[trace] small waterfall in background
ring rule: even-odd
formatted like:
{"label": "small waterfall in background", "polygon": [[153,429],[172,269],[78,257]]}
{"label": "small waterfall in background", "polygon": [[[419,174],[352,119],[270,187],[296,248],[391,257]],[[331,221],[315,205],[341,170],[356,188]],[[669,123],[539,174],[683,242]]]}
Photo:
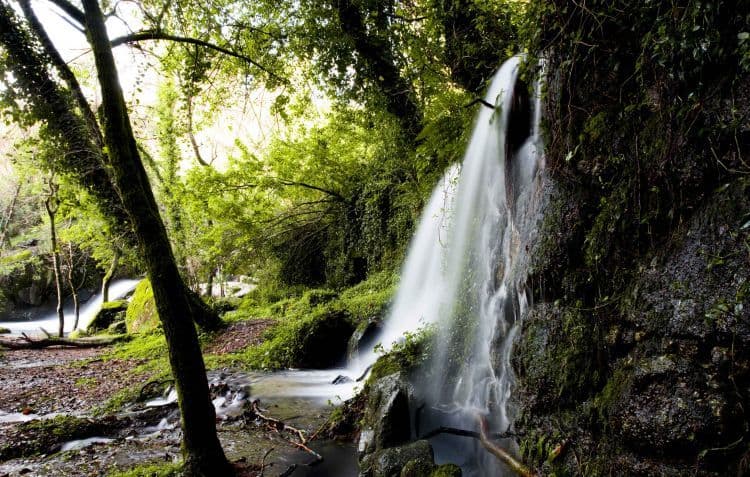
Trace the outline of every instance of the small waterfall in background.
{"label": "small waterfall in background", "polygon": [[[423,381],[414,383],[418,397],[425,405],[419,413],[420,433],[442,426],[471,430],[478,429],[478,417],[486,419],[492,433],[504,433],[512,427],[513,411],[509,401],[514,378],[510,359],[515,335],[527,306],[525,246],[537,217],[532,211],[544,162],[539,130],[540,116],[539,83],[531,98],[526,85],[517,82],[520,57],[513,57],[501,66],[489,86],[485,100],[496,107],[481,107],[462,165],[451,167],[437,186],[424,212],[408,253],[395,299],[378,337],[374,341],[387,350],[408,331],[414,331],[427,324],[435,324],[437,332],[431,364]],[[451,436],[440,436],[431,440],[439,462],[453,462],[462,466],[465,476],[499,475],[504,468],[495,457],[487,453],[475,439]],[[362,353],[354,369],[360,372],[376,359],[374,351]]]}
{"label": "small waterfall in background", "polygon": [[[0,326],[6,327],[14,334],[18,335],[25,333],[34,336],[41,334],[40,327],[53,334],[58,330],[58,318],[55,310],[50,310],[40,317],[22,321],[13,321],[1,322]],[[101,308],[102,300],[102,293],[97,293],[81,305],[79,317],[78,329],[85,330]],[[111,301],[121,299],[134,290],[140,280],[132,279],[119,279],[113,281],[110,286],[109,296]],[[65,320],[64,332],[68,333],[72,332],[75,319],[73,305],[69,303],[64,306]]]}

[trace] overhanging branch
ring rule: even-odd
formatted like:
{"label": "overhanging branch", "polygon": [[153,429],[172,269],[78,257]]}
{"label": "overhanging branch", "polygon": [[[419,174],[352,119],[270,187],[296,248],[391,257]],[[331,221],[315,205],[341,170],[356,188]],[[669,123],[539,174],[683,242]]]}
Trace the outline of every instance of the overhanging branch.
{"label": "overhanging branch", "polygon": [[[283,81],[281,77],[276,74],[250,57],[211,43],[206,41],[188,37],[183,37],[166,33],[159,31],[144,31],[122,36],[111,40],[111,46],[114,47],[125,44],[136,43],[143,41],[154,41],[163,40],[196,45],[213,50],[228,56],[239,59],[253,65],[263,71],[270,76],[278,80]],[[53,0],[56,1],[65,1],[63,0]]]}

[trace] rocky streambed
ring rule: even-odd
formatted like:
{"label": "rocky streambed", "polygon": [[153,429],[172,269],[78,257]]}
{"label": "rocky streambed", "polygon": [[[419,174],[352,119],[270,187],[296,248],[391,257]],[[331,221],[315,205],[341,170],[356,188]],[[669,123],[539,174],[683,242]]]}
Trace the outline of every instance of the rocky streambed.
{"label": "rocky streambed", "polygon": [[[149,463],[160,464],[179,461],[181,435],[178,410],[169,382],[153,381],[148,373],[129,372],[139,363],[134,360],[102,360],[102,350],[52,349],[4,352],[0,361],[3,370],[0,391],[0,476],[99,476]],[[237,464],[244,475],[278,475],[311,476],[320,475],[357,476],[357,461],[353,444],[322,439],[315,435],[327,423],[333,408],[329,402],[330,383],[336,376],[336,371],[290,371],[275,373],[252,373],[227,369],[210,372],[209,377],[217,418],[219,436],[229,459]],[[139,397],[112,413],[102,414],[102,404],[126,387],[137,387],[141,382],[143,387]],[[340,388],[341,399],[350,396],[354,385],[346,384]],[[300,431],[305,440],[301,447]]]}

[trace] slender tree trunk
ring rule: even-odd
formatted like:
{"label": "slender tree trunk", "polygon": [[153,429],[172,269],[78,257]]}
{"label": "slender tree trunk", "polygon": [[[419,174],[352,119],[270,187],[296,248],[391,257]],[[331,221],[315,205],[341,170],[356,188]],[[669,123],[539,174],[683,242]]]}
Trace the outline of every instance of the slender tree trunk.
{"label": "slender tree trunk", "polygon": [[21,189],[22,186],[20,182],[17,185],[10,203],[5,212],[2,225],[2,230],[0,233],[0,249],[4,248],[7,244],[8,246],[10,241],[9,239],[8,232],[12,218]]}
{"label": "slender tree trunk", "polygon": [[215,413],[210,397],[204,363],[195,328],[190,318],[196,313],[188,296],[188,290],[179,273],[164,226],[136,145],[99,3],[95,0],[83,0],[88,37],[94,54],[99,83],[101,87],[105,142],[109,150],[112,177],[132,222],[147,267],[157,309],[165,334],[182,417],[185,471],[192,476],[226,476],[234,473],[224,454],[216,432]]}
{"label": "slender tree trunk", "polygon": [[105,303],[109,301],[109,291],[112,278],[116,272],[121,254],[119,248],[115,248],[113,258],[111,263],[102,280],[102,302]]}
{"label": "slender tree trunk", "polygon": [[68,285],[70,289],[74,304],[74,321],[73,330],[77,330],[79,322],[80,312],[80,304],[78,298],[78,286],[73,282],[75,265],[72,242],[68,242],[68,269],[66,274]]}
{"label": "slender tree trunk", "polygon": [[58,337],[64,337],[64,321],[63,298],[60,259],[56,234],[56,229],[55,216],[59,205],[57,195],[59,186],[55,184],[53,178],[50,178],[48,183],[49,189],[48,195],[45,201],[45,206],[50,222],[50,231],[53,266],[55,281],[57,300],[57,305],[56,310],[59,322]]}

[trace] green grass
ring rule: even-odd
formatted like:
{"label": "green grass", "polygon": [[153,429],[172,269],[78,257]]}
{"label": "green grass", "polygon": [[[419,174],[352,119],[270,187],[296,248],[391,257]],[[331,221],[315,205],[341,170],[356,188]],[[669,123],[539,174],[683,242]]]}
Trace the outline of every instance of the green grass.
{"label": "green grass", "polygon": [[182,475],[182,464],[174,463],[166,463],[162,464],[149,464],[139,465],[131,469],[123,471],[115,471],[108,473],[108,477],[176,477]]}

